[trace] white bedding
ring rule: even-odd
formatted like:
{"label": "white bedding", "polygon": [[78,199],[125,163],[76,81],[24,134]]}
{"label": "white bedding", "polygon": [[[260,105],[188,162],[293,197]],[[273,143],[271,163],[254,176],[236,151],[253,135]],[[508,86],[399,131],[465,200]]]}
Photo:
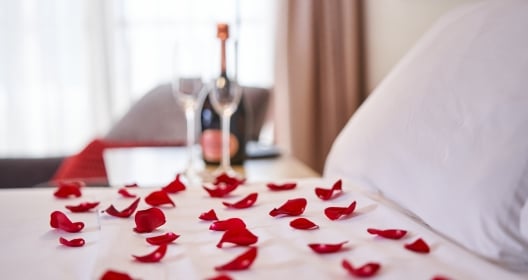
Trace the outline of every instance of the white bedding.
{"label": "white bedding", "polygon": [[[108,269],[126,272],[133,277],[140,279],[203,279],[217,275],[212,267],[225,263],[246,250],[244,246],[219,249],[215,247],[223,233],[208,230],[210,222],[200,221],[197,216],[210,209],[214,208],[220,219],[239,217],[245,221],[249,230],[258,236],[258,255],[250,270],[226,273],[235,279],[286,279],[294,277],[300,279],[347,279],[351,278],[341,266],[343,258],[357,264],[373,261],[381,263],[382,267],[375,279],[431,279],[436,275],[441,275],[454,279],[526,279],[528,274],[518,275],[473,255],[431,231],[426,227],[391,207],[378,198],[370,199],[349,183],[344,182],[342,195],[330,201],[323,201],[316,197],[314,187],[330,187],[335,182],[316,178],[299,181],[296,189],[282,192],[272,192],[261,182],[241,186],[228,198],[210,198],[202,188],[191,188],[171,196],[177,206],[173,208],[162,208],[169,221],[153,234],[138,234],[133,232],[134,218],[118,219],[98,212],[73,214],[63,207],[85,201],[100,201],[99,210],[107,208],[112,203],[120,210],[133,201],[119,196],[115,188],[85,188],[81,198],[58,200],[53,195],[53,189],[0,190],[1,225],[0,238],[1,242],[0,261],[3,279],[97,279]],[[289,227],[290,217],[274,218],[268,215],[270,210],[280,206],[287,199],[305,197],[309,202],[302,217],[312,220],[321,227],[317,230],[303,231]],[[152,251],[153,247],[145,242],[144,237],[160,234],[170,230],[182,236],[169,246],[166,257],[158,264],[144,264],[133,261],[131,255],[141,255]],[[49,214],[55,210],[61,210],[74,221],[82,221],[86,223],[84,230],[76,234],[67,233],[49,228]],[[353,200],[357,201],[356,215],[343,220],[331,221],[323,215],[323,209],[330,206],[348,206]],[[402,241],[376,238],[365,231],[368,227],[381,228],[401,228],[409,231]],[[318,255],[308,248],[307,243],[336,243],[346,241],[346,250],[328,255]],[[236,201],[252,192],[257,192],[259,196],[256,204],[251,209],[229,210],[222,205],[222,201]],[[403,248],[404,244],[413,241],[420,236],[431,245],[432,251],[426,255],[414,253]],[[80,248],[70,248],[60,245],[58,239],[61,235],[67,238],[84,237],[87,244]],[[129,189],[143,197],[154,189]],[[148,208],[142,199],[138,210]]]}
{"label": "white bedding", "polygon": [[345,178],[356,184],[377,189],[384,195],[421,218],[433,228],[478,254],[502,263],[515,270],[528,272],[528,78],[528,0],[502,0],[498,1],[479,1],[456,10],[442,17],[409,52],[362,105],[336,139],[325,165],[325,176]]}

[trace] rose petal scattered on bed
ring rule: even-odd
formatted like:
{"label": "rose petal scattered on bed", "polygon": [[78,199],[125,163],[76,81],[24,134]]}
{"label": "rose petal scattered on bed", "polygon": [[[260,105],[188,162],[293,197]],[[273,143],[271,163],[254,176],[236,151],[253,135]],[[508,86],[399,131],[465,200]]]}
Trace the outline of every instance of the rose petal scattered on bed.
{"label": "rose petal scattered on bed", "polygon": [[297,183],[288,183],[280,184],[268,183],[267,186],[270,190],[275,191],[280,191],[291,190],[297,187]]}
{"label": "rose petal scattered on bed", "polygon": [[217,245],[218,248],[222,248],[223,243],[232,243],[236,245],[243,246],[248,246],[254,244],[258,241],[258,237],[256,236],[246,228],[234,228],[226,231],[224,233]]}
{"label": "rose petal scattered on bed", "polygon": [[55,192],[54,191],[54,196],[58,198],[80,197],[82,195],[81,190],[81,188],[85,185],[84,182],[80,181],[62,182],[62,181],[58,183],[58,186]]}
{"label": "rose petal scattered on bed", "polygon": [[155,207],[169,204],[173,206],[173,207],[177,206],[175,204],[165,191],[161,190],[157,190],[159,191],[154,191],[145,197],[145,202],[150,205]]}
{"label": "rose petal scattered on bed", "polygon": [[79,238],[68,240],[62,237],[60,237],[59,240],[59,242],[63,245],[70,247],[80,247],[85,245],[85,241],[83,238]]}
{"label": "rose petal scattered on bed", "polygon": [[63,230],[67,232],[74,233],[81,231],[84,227],[84,223],[82,222],[72,222],[63,212],[59,211],[55,211],[51,213],[50,218],[50,227],[55,228]]}
{"label": "rose petal scattered on bed", "polygon": [[418,239],[411,243],[407,244],[404,245],[405,248],[409,250],[414,252],[426,254],[430,252],[430,248],[428,244],[421,238],[418,238]]}
{"label": "rose petal scattered on bed", "polygon": [[226,196],[227,195],[236,189],[239,185],[237,184],[231,184],[219,183],[221,184],[214,185],[213,184],[214,188],[209,188],[205,186],[202,187],[207,191],[211,198],[212,197],[217,197],[217,198]]}
{"label": "rose petal scattered on bed", "polygon": [[221,274],[219,275],[211,278],[207,278],[207,280],[231,280],[234,279],[229,276],[225,274]]}
{"label": "rose petal scattered on bed", "polygon": [[140,198],[138,198],[133,202],[126,208],[121,211],[119,211],[112,205],[109,206],[104,212],[112,216],[122,218],[127,218],[131,216],[134,213],[138,206],[140,201]]}
{"label": "rose petal scattered on bed", "polygon": [[168,245],[166,244],[162,244],[152,252],[148,254],[143,256],[139,256],[133,255],[133,256],[137,261],[145,263],[152,263],[161,261],[161,259],[165,256],[167,249]]}
{"label": "rose petal scattered on bed", "polygon": [[407,234],[407,230],[395,229],[389,229],[383,230],[371,228],[366,229],[370,234],[377,235],[384,238],[397,240],[402,238]]}
{"label": "rose petal scattered on bed", "polygon": [[356,207],[356,201],[354,201],[347,207],[329,207],[324,210],[325,215],[331,220],[336,220],[343,217],[351,215],[354,211]]}
{"label": "rose petal scattered on bed", "polygon": [[258,196],[258,193],[252,193],[250,194],[239,201],[235,202],[236,203],[222,202],[225,206],[229,208],[242,209],[251,207],[257,200]]}
{"label": "rose petal scattered on bed", "polygon": [[209,228],[210,230],[219,231],[226,231],[230,229],[243,228],[247,227],[246,226],[246,225],[242,219],[238,218],[229,218],[229,219],[217,221],[212,223]]}
{"label": "rose petal scattered on bed", "polygon": [[84,202],[77,205],[66,205],[65,208],[66,208],[72,212],[78,213],[83,212],[87,212],[96,207],[99,205],[99,202]]}
{"label": "rose petal scattered on bed", "polygon": [[215,221],[219,220],[214,209],[211,209],[207,212],[201,213],[199,217],[199,219],[206,221]]}
{"label": "rose petal scattered on bed", "polygon": [[162,190],[168,193],[177,193],[186,190],[186,186],[181,182],[180,178],[180,174],[177,174],[176,178],[171,182],[167,185],[162,188]]}
{"label": "rose petal scattered on bed", "polygon": [[445,276],[439,275],[435,275],[435,277],[434,275],[432,279],[431,277],[431,280],[450,280],[452,279]]}
{"label": "rose petal scattered on bed", "polygon": [[136,183],[130,183],[132,184],[128,184],[124,185],[124,188],[137,188],[140,186]]}
{"label": "rose petal scattered on bed", "polygon": [[158,208],[149,208],[149,209],[137,211],[135,217],[135,221],[136,227],[133,229],[138,233],[142,233],[151,232],[162,225],[165,224],[166,220],[165,216],[162,210]]}
{"label": "rose petal scattered on bed", "polygon": [[349,241],[345,241],[340,243],[334,244],[328,244],[312,243],[307,245],[315,252],[321,254],[334,253],[339,251],[342,249],[343,245],[347,243]]}
{"label": "rose petal scattered on bed", "polygon": [[304,198],[297,198],[295,199],[287,200],[285,203],[278,208],[274,208],[274,209],[270,211],[269,215],[273,217],[275,217],[279,215],[294,216],[298,216],[302,214],[303,213],[305,209],[307,204],[307,200]]}
{"label": "rose petal scattered on bed", "polygon": [[[318,187],[315,188],[315,192],[316,196],[323,200],[329,200],[336,197],[340,194],[342,193],[342,181],[340,178],[339,180],[335,182],[331,188],[329,189]],[[339,192],[337,193],[339,194],[334,196],[334,192]]]}
{"label": "rose petal scattered on bed", "polygon": [[215,179],[213,183],[215,185],[221,184],[234,185],[239,185],[244,184],[245,180],[246,179],[240,179],[236,177],[232,177],[226,174],[227,173],[223,173],[218,176]]}
{"label": "rose petal scattered on bed", "polygon": [[219,271],[230,270],[245,270],[249,268],[257,257],[257,247],[251,247],[251,248],[231,261],[223,265],[222,265],[215,267],[215,270]]}
{"label": "rose petal scattered on bed", "polygon": [[311,230],[318,229],[319,227],[319,226],[308,219],[304,218],[299,218],[295,219],[290,222],[290,226],[297,229],[306,230]]}
{"label": "rose petal scattered on bed", "polygon": [[171,232],[167,232],[167,233],[160,235],[146,238],[146,240],[149,244],[154,245],[158,245],[169,244],[181,236]]}
{"label": "rose petal scattered on bed", "polygon": [[125,273],[111,270],[107,270],[101,277],[100,280],[134,280],[132,277]]}
{"label": "rose petal scattered on bed", "polygon": [[138,196],[135,194],[130,193],[126,187],[123,188],[120,188],[118,191],[118,195],[119,193],[122,197],[129,198],[134,198]]}
{"label": "rose petal scattered on bed", "polygon": [[351,275],[362,278],[371,277],[377,274],[377,273],[381,267],[382,266],[378,263],[374,262],[370,262],[358,267],[354,268],[351,263],[346,260],[342,260],[342,267],[346,269]]}

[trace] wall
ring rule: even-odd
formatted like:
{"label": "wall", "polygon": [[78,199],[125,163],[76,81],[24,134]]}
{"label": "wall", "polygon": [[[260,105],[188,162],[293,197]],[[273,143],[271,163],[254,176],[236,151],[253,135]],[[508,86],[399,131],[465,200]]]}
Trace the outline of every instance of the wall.
{"label": "wall", "polygon": [[465,3],[476,2],[480,0],[363,0],[364,18],[363,17],[364,26],[365,46],[366,88],[369,93],[374,89],[390,70],[399,60],[441,15],[454,8]]}

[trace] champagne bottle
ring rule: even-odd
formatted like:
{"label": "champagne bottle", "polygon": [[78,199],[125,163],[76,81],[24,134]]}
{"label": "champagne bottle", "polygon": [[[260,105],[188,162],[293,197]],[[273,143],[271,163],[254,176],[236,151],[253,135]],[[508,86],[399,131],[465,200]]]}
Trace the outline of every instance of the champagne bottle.
{"label": "champagne bottle", "polygon": [[[208,164],[219,164],[221,160],[221,147],[222,142],[221,133],[221,120],[219,115],[214,109],[207,94],[202,107],[201,118],[202,133],[200,139],[200,143],[202,150],[202,154],[204,161]],[[245,99],[243,93],[236,110],[231,117],[230,124],[230,160],[233,165],[242,164],[246,157],[246,153],[245,148],[247,140],[246,113]],[[229,88],[231,82],[227,74],[226,46],[226,42],[229,37],[229,29],[227,24],[220,22],[217,26],[217,37],[220,41],[221,51],[220,72],[219,77],[225,81],[225,88]]]}

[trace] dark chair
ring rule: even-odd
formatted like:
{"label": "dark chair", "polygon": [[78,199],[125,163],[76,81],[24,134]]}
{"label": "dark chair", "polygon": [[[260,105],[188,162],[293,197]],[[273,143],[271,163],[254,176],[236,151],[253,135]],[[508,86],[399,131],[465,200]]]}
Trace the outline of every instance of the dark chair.
{"label": "dark chair", "polygon": [[[105,137],[105,139],[112,140],[141,141],[156,141],[160,142],[175,141],[185,142],[186,136],[186,124],[183,109],[178,104],[172,93],[171,84],[162,84],[149,92],[132,106],[122,119],[116,123]],[[270,89],[251,87],[243,87],[243,94],[246,101],[250,140],[257,140],[266,117],[270,98]]]}
{"label": "dark chair", "polygon": [[47,158],[4,158],[0,159],[0,188],[29,187],[48,181],[53,175],[64,159],[64,157],[49,157]]}

